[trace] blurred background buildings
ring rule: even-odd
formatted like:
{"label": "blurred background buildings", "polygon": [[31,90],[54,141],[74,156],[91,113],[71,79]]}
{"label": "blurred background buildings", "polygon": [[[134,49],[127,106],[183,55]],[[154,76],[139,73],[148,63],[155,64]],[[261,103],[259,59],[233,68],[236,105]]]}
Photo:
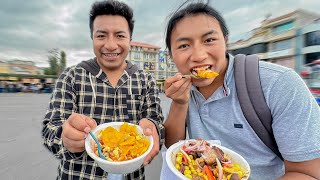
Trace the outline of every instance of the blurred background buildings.
{"label": "blurred background buildings", "polygon": [[270,62],[285,66],[293,69],[303,77],[310,89],[315,95],[320,97],[320,20],[320,16],[318,14],[301,9],[292,12],[272,19],[266,18],[259,27],[247,33],[245,38],[239,40],[228,44],[228,50],[233,54],[257,54],[261,60]]}
{"label": "blurred background buildings", "polygon": [[[299,9],[290,13],[277,17],[271,19],[268,15],[259,27],[248,32],[240,39],[236,41],[228,43],[228,51],[233,54],[255,54],[259,56],[261,60],[270,62],[285,66],[293,69],[303,77],[311,88],[316,89],[320,89],[320,62],[316,61],[320,59],[320,17],[318,14],[301,9]],[[159,87],[162,88],[165,79],[175,74],[177,70],[167,51],[163,50],[159,47],[154,45],[140,42],[132,42],[130,50],[127,59],[140,68],[153,73]],[[53,85],[57,75],[44,75],[44,68],[37,67],[32,61],[26,61],[16,60],[6,61],[0,60],[0,92],[4,85],[18,82],[25,85],[36,84],[48,84]]]}

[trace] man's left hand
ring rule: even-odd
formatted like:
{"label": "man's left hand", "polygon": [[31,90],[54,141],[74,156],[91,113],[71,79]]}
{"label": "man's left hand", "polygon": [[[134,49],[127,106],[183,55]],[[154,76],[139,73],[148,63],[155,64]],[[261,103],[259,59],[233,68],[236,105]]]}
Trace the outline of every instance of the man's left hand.
{"label": "man's left hand", "polygon": [[140,120],[139,125],[140,126],[141,126],[145,135],[148,136],[152,135],[154,143],[152,149],[148,155],[146,157],[143,164],[145,166],[149,164],[150,164],[153,159],[159,152],[159,136],[156,128],[153,122],[145,118],[144,118]]}

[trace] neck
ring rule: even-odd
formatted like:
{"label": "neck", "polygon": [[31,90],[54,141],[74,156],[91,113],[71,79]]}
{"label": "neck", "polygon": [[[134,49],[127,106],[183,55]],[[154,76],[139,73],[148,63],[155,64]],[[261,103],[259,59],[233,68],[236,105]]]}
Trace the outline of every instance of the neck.
{"label": "neck", "polygon": [[208,99],[217,89],[223,85],[224,81],[224,77],[225,73],[221,74],[209,85],[204,87],[199,87],[198,89],[201,94],[206,98],[204,99]]}
{"label": "neck", "polygon": [[105,73],[108,78],[109,81],[113,87],[116,87],[117,84],[122,75],[125,70],[127,66],[127,64],[125,61],[121,66],[121,67],[115,69],[111,69],[101,68],[101,65],[100,67],[104,73]]}

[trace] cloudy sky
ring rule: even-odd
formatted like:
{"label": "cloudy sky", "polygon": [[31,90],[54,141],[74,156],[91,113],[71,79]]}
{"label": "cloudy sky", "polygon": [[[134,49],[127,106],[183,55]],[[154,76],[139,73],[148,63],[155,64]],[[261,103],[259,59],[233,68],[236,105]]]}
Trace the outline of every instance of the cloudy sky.
{"label": "cloudy sky", "polygon": [[[0,0],[0,60],[7,60],[18,59],[34,61],[40,67],[48,66],[47,61],[47,51],[53,48],[58,48],[67,52],[67,65],[69,66],[94,56],[92,49],[92,42],[90,38],[90,34],[88,22],[88,14],[93,0],[24,0]],[[260,22],[264,19],[267,14],[272,14],[273,18],[293,11],[299,8],[302,8],[314,12],[319,12],[320,0],[211,0],[211,4],[221,13],[225,19],[230,30],[230,38],[235,39],[245,33],[260,25]],[[129,4],[134,10],[135,27],[133,37],[133,41],[143,42],[160,46],[164,49],[164,30],[169,14],[177,8],[185,0],[122,0]]]}

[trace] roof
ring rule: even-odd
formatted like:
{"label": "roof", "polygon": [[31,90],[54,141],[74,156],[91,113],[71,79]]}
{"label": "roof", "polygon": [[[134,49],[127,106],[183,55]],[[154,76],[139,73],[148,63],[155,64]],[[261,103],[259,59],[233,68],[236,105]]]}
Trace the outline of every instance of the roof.
{"label": "roof", "polygon": [[301,13],[310,15],[315,16],[319,16],[320,18],[320,15],[316,13],[307,11],[308,10],[302,9],[298,9],[294,11],[283,15],[281,16],[266,20],[268,24],[269,23],[275,22],[277,21],[288,18],[294,15],[294,14]]}
{"label": "roof", "polygon": [[267,20],[267,23],[270,23],[280,20],[293,16],[296,12],[295,11],[290,13],[274,18],[269,20]]}
{"label": "roof", "polygon": [[156,49],[161,49],[161,47],[152,45],[151,44],[136,42],[131,42],[131,46],[135,46],[147,48]]}

